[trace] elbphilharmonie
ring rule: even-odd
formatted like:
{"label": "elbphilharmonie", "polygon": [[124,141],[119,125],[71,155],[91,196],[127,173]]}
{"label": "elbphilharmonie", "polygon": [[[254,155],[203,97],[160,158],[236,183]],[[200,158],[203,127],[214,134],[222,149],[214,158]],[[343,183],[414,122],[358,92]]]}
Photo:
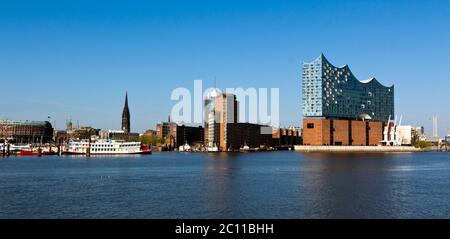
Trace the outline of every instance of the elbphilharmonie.
{"label": "elbphilharmonie", "polygon": [[363,81],[358,80],[353,74],[348,66],[337,67],[333,65],[322,54],[312,62],[308,63],[303,63],[302,71],[303,127],[303,144],[308,145],[379,145],[383,140],[383,130],[392,115],[394,117],[394,86],[387,87],[382,85],[374,78]]}
{"label": "elbphilharmonie", "polygon": [[303,80],[302,84],[303,102],[303,113],[304,117],[309,117],[329,119],[359,119],[361,115],[365,115],[375,121],[387,121],[390,115],[394,116],[394,86],[388,87],[382,85],[374,78],[364,81],[359,81],[352,73],[348,65],[341,67],[333,66],[322,53],[319,57],[312,62],[303,64]]}

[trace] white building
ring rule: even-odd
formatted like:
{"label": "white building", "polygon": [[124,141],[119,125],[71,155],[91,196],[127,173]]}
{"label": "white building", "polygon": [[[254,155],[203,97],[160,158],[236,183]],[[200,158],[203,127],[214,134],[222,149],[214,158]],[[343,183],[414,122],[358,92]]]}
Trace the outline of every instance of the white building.
{"label": "white building", "polygon": [[413,130],[412,126],[408,125],[403,125],[405,126],[397,126],[398,134],[397,139],[400,145],[410,145],[412,144],[412,140]]}

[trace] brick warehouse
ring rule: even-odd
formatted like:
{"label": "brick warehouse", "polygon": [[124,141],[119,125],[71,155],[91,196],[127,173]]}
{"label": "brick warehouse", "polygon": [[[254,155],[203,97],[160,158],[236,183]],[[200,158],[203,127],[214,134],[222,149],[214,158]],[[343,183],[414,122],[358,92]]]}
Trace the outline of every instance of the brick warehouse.
{"label": "brick warehouse", "polygon": [[303,119],[303,145],[341,145],[348,146],[352,145],[357,146],[369,146],[380,145],[383,138],[383,132],[384,122],[373,122],[353,120],[341,120],[319,119]]}

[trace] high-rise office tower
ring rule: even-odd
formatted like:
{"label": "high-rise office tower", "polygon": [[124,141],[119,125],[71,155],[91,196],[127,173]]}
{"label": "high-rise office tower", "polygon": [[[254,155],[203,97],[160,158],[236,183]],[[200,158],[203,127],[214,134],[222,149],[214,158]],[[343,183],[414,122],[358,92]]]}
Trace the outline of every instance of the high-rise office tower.
{"label": "high-rise office tower", "polygon": [[220,93],[213,89],[204,99],[205,119],[205,144],[209,147],[217,146],[226,149],[228,144],[227,139],[227,124],[234,123],[238,123],[238,106],[238,102],[235,95],[232,94]]}

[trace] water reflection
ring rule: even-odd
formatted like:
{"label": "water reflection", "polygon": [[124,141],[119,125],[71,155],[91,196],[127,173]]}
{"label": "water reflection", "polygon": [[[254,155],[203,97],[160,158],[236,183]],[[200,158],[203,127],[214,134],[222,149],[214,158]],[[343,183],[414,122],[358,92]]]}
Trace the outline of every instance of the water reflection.
{"label": "water reflection", "polygon": [[165,152],[141,157],[97,157],[88,159],[76,157],[15,157],[0,161],[0,218],[203,218],[450,218],[450,191],[446,190],[450,184],[450,153],[394,154],[330,154],[285,152],[239,154],[219,153],[206,154]]}
{"label": "water reflection", "polygon": [[224,218],[232,207],[232,200],[234,192],[230,192],[234,168],[233,167],[233,157],[224,153],[211,153],[205,155],[206,164],[204,168],[205,190],[203,196],[206,204],[205,207],[208,212],[210,217],[217,218]]}
{"label": "water reflection", "polygon": [[395,159],[395,155],[391,154],[331,154],[313,153],[311,154],[303,154],[304,159],[302,184],[311,185],[307,192],[309,200],[305,207],[305,212],[304,216],[308,218],[323,218],[325,214],[327,218],[345,218],[390,217],[396,213],[389,204],[391,198],[394,193],[387,170],[393,166],[389,160]]}

